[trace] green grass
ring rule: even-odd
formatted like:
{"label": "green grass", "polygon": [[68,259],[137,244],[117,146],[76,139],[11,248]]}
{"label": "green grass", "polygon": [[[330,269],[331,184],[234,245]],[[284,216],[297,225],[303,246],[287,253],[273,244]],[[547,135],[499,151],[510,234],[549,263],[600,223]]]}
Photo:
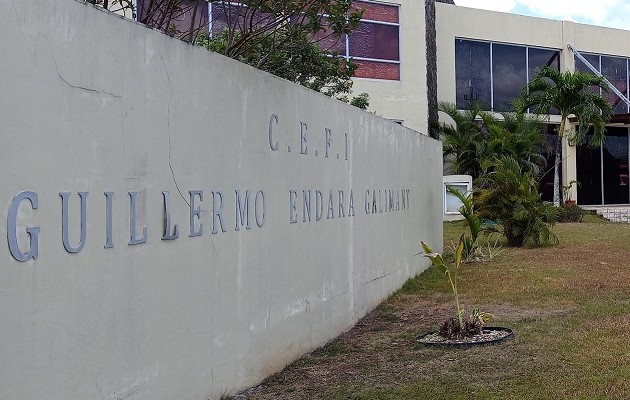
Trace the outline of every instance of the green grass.
{"label": "green grass", "polygon": [[[515,338],[497,346],[472,348],[466,350],[425,348],[414,343],[415,334],[437,328],[441,320],[453,314],[452,294],[443,275],[431,269],[412,279],[349,332],[287,368],[272,381],[249,394],[247,399],[354,399],[358,400],[443,399],[630,399],[630,259],[628,249],[630,241],[630,225],[604,222],[588,215],[582,224],[559,224],[554,228],[561,245],[529,249],[507,249],[492,262],[463,264],[460,276],[461,298],[466,307],[479,306],[495,315],[492,324],[511,327],[516,333]],[[464,231],[460,224],[444,223],[444,239],[446,246]]]}

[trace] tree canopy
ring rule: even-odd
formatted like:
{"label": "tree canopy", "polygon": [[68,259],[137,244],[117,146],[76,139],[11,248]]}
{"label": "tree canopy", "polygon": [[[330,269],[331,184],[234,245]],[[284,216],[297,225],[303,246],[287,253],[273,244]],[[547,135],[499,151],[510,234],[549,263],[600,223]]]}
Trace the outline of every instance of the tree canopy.
{"label": "tree canopy", "polygon": [[452,173],[471,175],[475,180],[482,175],[486,165],[501,157],[511,157],[518,161],[524,170],[535,176],[539,175],[541,170],[546,166],[546,160],[539,150],[545,145],[542,133],[542,125],[539,119],[527,116],[523,113],[503,113],[501,118],[497,118],[492,114],[484,111],[476,104],[469,110],[459,111],[454,103],[440,102],[437,108],[452,119],[453,124],[444,122],[440,123],[437,129],[443,142],[443,146],[445,158],[452,168]]}
{"label": "tree canopy", "polygon": [[[112,10],[131,10],[141,23],[175,37],[207,48],[327,95],[347,101],[352,88],[352,77],[357,67],[340,49],[345,49],[345,37],[358,27],[362,11],[353,6],[353,0],[240,0],[236,1],[220,0],[139,0],[135,9],[132,0],[90,0],[90,2]],[[354,98],[351,104],[366,109],[369,103],[366,93]],[[208,15],[208,2],[212,7],[212,15]]]}
{"label": "tree canopy", "polygon": [[[561,72],[553,68],[545,67],[525,86],[517,103],[519,110],[524,111],[528,109],[540,114],[550,114],[553,109],[557,110],[561,118],[560,126],[557,133],[561,138],[568,134],[567,125],[568,119],[572,114],[577,120],[577,128],[569,139],[574,143],[578,143],[583,140],[590,126],[593,126],[593,137],[590,144],[598,146],[605,141],[605,125],[612,115],[612,106],[600,93],[599,88],[606,92],[610,89],[604,78],[579,71],[569,71]],[[554,178],[554,204],[560,205],[559,165],[562,158],[561,140],[557,140],[555,151]],[[591,89],[596,87],[596,91]]]}

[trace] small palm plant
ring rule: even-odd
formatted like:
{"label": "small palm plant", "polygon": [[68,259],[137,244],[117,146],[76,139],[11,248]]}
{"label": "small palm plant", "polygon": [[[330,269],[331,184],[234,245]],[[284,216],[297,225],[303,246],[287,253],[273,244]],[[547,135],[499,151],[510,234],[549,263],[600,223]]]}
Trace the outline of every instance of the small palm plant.
{"label": "small palm plant", "polygon": [[464,249],[464,235],[462,235],[456,248],[455,255],[455,263],[450,265],[445,262],[441,254],[433,251],[425,242],[421,242],[425,257],[428,257],[431,261],[433,266],[437,268],[445,274],[451,287],[454,297],[456,308],[456,313],[455,318],[449,318],[442,323],[440,330],[440,334],[449,339],[473,336],[482,332],[484,324],[492,317],[489,313],[482,312],[477,307],[473,311],[467,318],[464,318],[464,310],[459,301],[458,282],[458,274],[462,261],[462,257]]}
{"label": "small palm plant", "polygon": [[465,220],[470,233],[470,236],[463,236],[463,241],[464,245],[463,252],[463,259],[470,261],[476,254],[478,246],[477,241],[478,237],[482,230],[482,225],[480,220],[474,213],[474,205],[472,197],[472,194],[466,194],[459,190],[453,187],[447,187],[447,193],[448,193],[456,197],[462,204],[459,210]]}

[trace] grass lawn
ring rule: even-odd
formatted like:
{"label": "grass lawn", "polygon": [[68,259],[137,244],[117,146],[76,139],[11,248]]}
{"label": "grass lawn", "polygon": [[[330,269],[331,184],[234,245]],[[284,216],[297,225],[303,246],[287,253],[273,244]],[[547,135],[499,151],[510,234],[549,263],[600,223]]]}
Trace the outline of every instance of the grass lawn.
{"label": "grass lawn", "polygon": [[[460,276],[460,293],[466,306],[477,305],[496,316],[490,324],[511,327],[517,332],[515,338],[496,346],[467,349],[439,349],[420,347],[413,342],[418,333],[435,329],[442,320],[455,312],[447,281],[431,269],[406,283],[404,287],[341,337],[290,365],[284,371],[269,378],[260,386],[238,397],[242,399],[356,399],[623,399],[630,397],[630,225],[594,221],[578,224],[558,224],[554,230],[562,243],[558,246],[529,249],[506,249],[492,262],[464,264]],[[455,240],[463,230],[460,225],[445,224],[445,244]]]}

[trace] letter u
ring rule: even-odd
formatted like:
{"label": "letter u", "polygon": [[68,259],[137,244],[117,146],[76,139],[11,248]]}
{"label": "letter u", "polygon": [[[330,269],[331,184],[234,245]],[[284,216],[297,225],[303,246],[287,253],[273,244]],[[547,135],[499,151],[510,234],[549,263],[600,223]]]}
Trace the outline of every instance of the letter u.
{"label": "letter u", "polygon": [[70,244],[69,235],[68,223],[69,217],[69,200],[70,192],[60,192],[59,194],[62,199],[62,239],[65,250],[70,253],[77,253],[81,250],[85,243],[87,230],[86,217],[87,197],[89,192],[77,192],[80,198],[81,204],[80,208],[81,216],[80,240],[78,245],[74,247]]}

